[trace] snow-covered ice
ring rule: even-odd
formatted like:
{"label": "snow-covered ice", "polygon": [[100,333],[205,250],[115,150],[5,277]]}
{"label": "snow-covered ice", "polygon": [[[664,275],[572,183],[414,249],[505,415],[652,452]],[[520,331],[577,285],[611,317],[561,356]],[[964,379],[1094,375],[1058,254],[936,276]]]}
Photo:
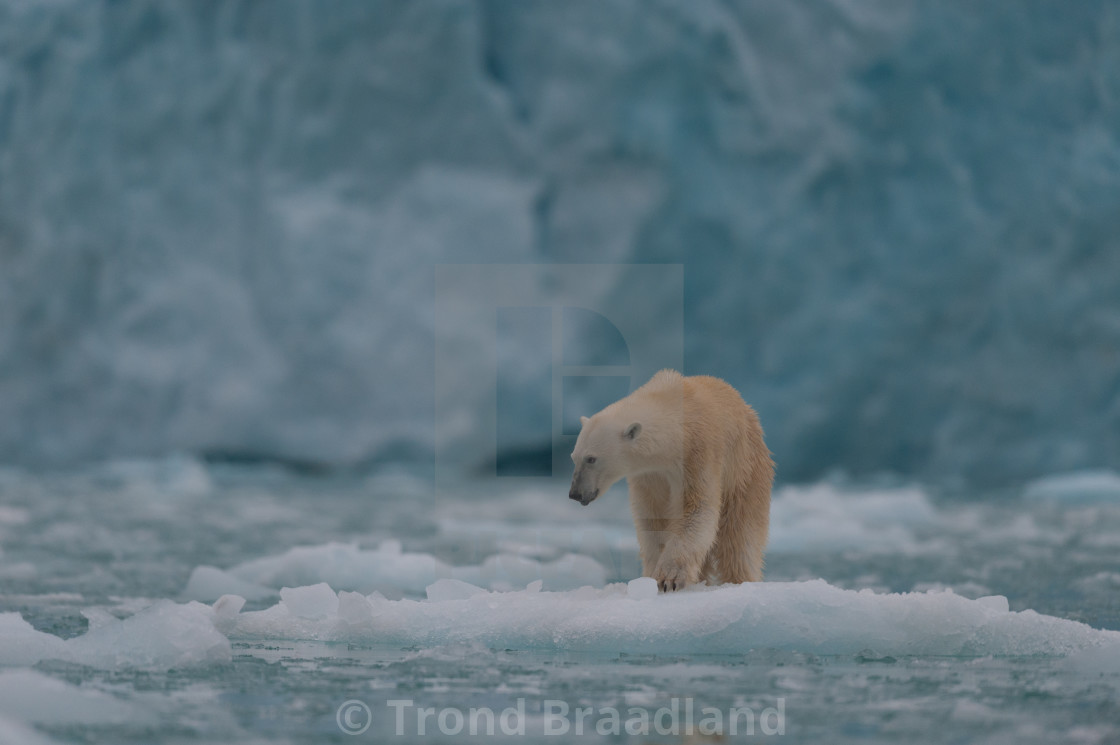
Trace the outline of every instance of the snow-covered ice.
{"label": "snow-covered ice", "polygon": [[[1098,630],[1081,623],[1025,611],[1011,611],[1004,596],[966,598],[946,589],[904,593],[845,590],[821,580],[692,587],[679,593],[658,594],[652,578],[560,591],[547,591],[539,578],[521,590],[493,591],[456,577],[440,577],[426,587],[426,599],[388,599],[382,593],[337,592],[327,583],[281,588],[279,603],[259,611],[243,611],[245,599],[227,593],[212,607],[195,602],[180,604],[162,600],[120,621],[104,613],[90,613],[90,631],[67,641],[34,629],[16,613],[0,614],[0,663],[20,666],[54,658],[102,668],[164,668],[229,661],[231,640],[320,641],[357,644],[428,647],[467,643],[507,649],[646,654],[740,654],[759,649],[780,649],[824,655],[846,655],[873,648],[880,655],[1001,656],[1094,654],[1098,660],[1120,659],[1120,632]],[[434,563],[434,557],[416,553],[410,561]],[[581,576],[578,571],[567,578],[570,583]],[[395,549],[385,555],[401,556]]]}
{"label": "snow-covered ice", "polygon": [[650,577],[641,577],[628,581],[626,592],[627,597],[634,600],[647,600],[652,599],[658,595],[658,588],[657,581]]}
{"label": "snow-covered ice", "polygon": [[199,603],[178,604],[164,599],[123,620],[118,620],[100,616],[87,633],[67,640],[36,630],[17,613],[0,613],[0,665],[31,665],[43,660],[58,660],[101,668],[129,668],[162,669],[230,661],[230,642],[214,626],[214,609]]}
{"label": "snow-covered ice", "polygon": [[538,586],[519,591],[491,592],[460,582],[441,580],[430,587],[428,600],[389,600],[383,597],[352,598],[360,609],[340,618],[340,598],[325,585],[289,590],[280,604],[264,610],[239,614],[229,631],[232,639],[302,640],[427,647],[474,642],[495,648],[639,654],[739,654],[758,649],[783,649],[825,655],[853,654],[870,648],[883,655],[1040,655],[1059,656],[1091,648],[1120,649],[1120,632],[1095,630],[1081,623],[1025,611],[1013,612],[1001,595],[969,599],[947,591],[889,594],[838,589],[822,580],[694,587],[682,592],[659,595],[649,590],[654,581],[646,578],[600,588],[587,587],[565,592],[541,592]]}
{"label": "snow-covered ice", "polygon": [[326,583],[281,590],[278,604],[260,611],[242,611],[244,600],[225,595],[213,608],[192,602],[184,605],[161,601],[124,620],[100,624],[85,634],[66,641],[33,629],[15,613],[1,616],[6,644],[0,663],[21,666],[52,658],[105,668],[135,667],[161,669],[229,661],[231,640],[314,641],[416,648],[470,643],[501,649],[644,654],[741,654],[760,649],[780,649],[823,655],[849,655],[870,649],[889,656],[1089,656],[1106,669],[1120,659],[1120,632],[1098,630],[1077,622],[1026,611],[1010,611],[1005,597],[964,598],[949,590],[888,594],[840,589],[822,580],[693,587],[678,593],[658,594],[652,578],[566,591],[542,591],[540,579],[517,591],[490,591],[453,578],[441,578],[428,587],[426,600],[390,600],[379,594],[337,593]]}
{"label": "snow-covered ice", "polygon": [[240,595],[249,600],[266,598],[285,586],[298,586],[325,582],[338,589],[368,592],[375,590],[385,593],[422,595],[430,584],[441,578],[457,579],[491,589],[511,589],[540,578],[547,589],[567,589],[587,584],[602,585],[606,578],[605,570],[594,559],[578,554],[565,554],[552,561],[543,562],[518,554],[499,554],[488,557],[478,565],[453,566],[428,553],[404,552],[399,541],[387,540],[373,550],[364,550],[353,544],[334,543],[318,546],[295,547],[279,555],[252,560],[223,571],[213,567],[199,567],[193,570],[184,593],[185,598],[210,601],[227,594]]}
{"label": "snow-covered ice", "polygon": [[18,613],[8,612],[0,614],[0,665],[32,665],[42,659],[61,658],[65,653],[65,643],[57,637],[37,630]]}

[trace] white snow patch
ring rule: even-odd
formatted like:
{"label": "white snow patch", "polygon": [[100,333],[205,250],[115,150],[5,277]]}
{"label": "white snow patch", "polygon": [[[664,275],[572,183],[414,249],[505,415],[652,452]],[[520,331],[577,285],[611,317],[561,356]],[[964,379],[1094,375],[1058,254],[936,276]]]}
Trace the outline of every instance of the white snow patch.
{"label": "white snow patch", "polygon": [[627,596],[632,599],[637,600],[649,600],[657,597],[658,591],[657,581],[649,577],[641,577],[627,582]]}

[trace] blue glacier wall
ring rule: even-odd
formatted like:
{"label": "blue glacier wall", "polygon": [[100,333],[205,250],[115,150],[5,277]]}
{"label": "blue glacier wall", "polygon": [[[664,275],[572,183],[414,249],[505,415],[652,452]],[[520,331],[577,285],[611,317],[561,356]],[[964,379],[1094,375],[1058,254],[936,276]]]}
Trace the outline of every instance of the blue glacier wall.
{"label": "blue glacier wall", "polygon": [[[0,462],[43,464],[184,450],[342,465],[432,457],[433,266],[442,263],[683,263],[686,372],[725,376],[760,412],[783,479],[800,481],[840,468],[856,475],[890,471],[933,480],[1000,485],[1054,470],[1120,465],[1120,10],[1113,2],[810,2],[439,0],[396,2],[0,0]],[[491,383],[467,381],[467,399]]]}

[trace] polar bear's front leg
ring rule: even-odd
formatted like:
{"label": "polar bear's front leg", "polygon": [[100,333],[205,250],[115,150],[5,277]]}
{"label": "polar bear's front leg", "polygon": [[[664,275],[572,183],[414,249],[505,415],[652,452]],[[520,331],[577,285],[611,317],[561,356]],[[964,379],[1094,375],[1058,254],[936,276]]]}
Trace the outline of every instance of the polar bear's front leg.
{"label": "polar bear's front leg", "polygon": [[651,576],[656,580],[661,591],[675,591],[699,582],[704,564],[717,535],[720,510],[720,498],[718,488],[712,489],[699,484],[695,491],[684,495],[682,515],[675,521],[666,538],[665,544]]}
{"label": "polar bear's front leg", "polygon": [[[635,476],[628,479],[630,490],[630,504],[639,545],[643,576],[653,577],[667,540],[671,535],[670,529],[675,521],[670,517],[674,512],[672,504],[672,490],[668,481],[663,475],[654,473]],[[674,511],[679,515],[679,509]]]}
{"label": "polar bear's front leg", "polygon": [[653,577],[665,545],[665,540],[668,534],[659,523],[663,521],[647,520],[637,526],[637,536],[643,576]]}

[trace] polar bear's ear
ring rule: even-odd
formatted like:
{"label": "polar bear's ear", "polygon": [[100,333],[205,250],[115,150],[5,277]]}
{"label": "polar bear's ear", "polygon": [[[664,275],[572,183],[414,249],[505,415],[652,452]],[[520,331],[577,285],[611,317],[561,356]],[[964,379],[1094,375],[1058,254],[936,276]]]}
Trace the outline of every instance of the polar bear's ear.
{"label": "polar bear's ear", "polygon": [[586,425],[589,420],[589,418],[585,416],[581,416],[580,418],[581,426],[586,426]]}
{"label": "polar bear's ear", "polygon": [[640,434],[642,427],[641,423],[636,422],[627,427],[623,434],[624,438],[629,440],[633,440]]}

